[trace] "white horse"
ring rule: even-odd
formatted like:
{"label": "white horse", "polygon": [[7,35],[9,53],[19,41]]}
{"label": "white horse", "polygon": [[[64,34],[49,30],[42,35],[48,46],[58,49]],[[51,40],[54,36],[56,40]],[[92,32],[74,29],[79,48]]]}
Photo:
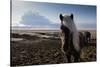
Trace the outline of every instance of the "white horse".
{"label": "white horse", "polygon": [[79,34],[76,27],[75,22],[74,24],[73,14],[69,15],[64,15],[64,17],[61,13],[60,15],[61,25],[62,35],[61,40],[62,38],[62,49],[68,60],[68,62],[71,62],[71,56],[75,57],[74,58],[74,62],[78,62],[80,57],[80,49],[81,49],[80,45],[80,41],[79,38],[80,40]]}

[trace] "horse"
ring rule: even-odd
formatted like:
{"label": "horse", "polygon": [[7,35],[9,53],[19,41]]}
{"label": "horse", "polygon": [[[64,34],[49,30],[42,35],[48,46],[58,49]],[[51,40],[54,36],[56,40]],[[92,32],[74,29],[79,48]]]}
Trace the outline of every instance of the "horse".
{"label": "horse", "polygon": [[62,49],[61,47],[62,51],[66,57],[67,58],[67,62],[70,63],[72,62],[72,55],[74,59],[74,62],[79,62],[80,60],[80,52],[81,48],[85,45],[83,45],[84,43],[83,34],[78,32],[76,26],[74,22],[74,19],[73,14],[69,15],[64,15],[64,17],[61,13],[59,16],[61,21],[61,28],[62,34],[61,38],[62,42]]}
{"label": "horse", "polygon": [[90,42],[91,38],[91,33],[87,31],[85,32],[84,33],[85,44],[88,44]]}

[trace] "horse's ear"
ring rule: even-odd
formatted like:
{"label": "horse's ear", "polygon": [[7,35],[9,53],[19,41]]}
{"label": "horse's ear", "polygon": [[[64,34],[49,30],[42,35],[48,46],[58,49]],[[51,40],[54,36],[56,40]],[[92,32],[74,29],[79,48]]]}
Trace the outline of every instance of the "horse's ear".
{"label": "horse's ear", "polygon": [[70,16],[73,21],[74,16],[73,18],[73,14],[70,15]]}
{"label": "horse's ear", "polygon": [[60,13],[59,17],[62,22],[63,20],[63,15],[61,14]]}

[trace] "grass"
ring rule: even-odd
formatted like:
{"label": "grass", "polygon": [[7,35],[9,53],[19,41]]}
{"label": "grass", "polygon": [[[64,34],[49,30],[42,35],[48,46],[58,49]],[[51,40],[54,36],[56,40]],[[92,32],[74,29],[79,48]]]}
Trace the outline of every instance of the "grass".
{"label": "grass", "polygon": [[80,56],[83,62],[96,61],[96,46],[92,45],[88,46],[87,46],[82,49],[81,52]]}

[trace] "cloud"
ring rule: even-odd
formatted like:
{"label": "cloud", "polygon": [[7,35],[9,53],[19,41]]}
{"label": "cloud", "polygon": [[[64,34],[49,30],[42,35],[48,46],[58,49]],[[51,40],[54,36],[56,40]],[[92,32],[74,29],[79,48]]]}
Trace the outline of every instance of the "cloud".
{"label": "cloud", "polygon": [[53,24],[49,19],[44,16],[40,15],[40,14],[35,12],[35,13],[31,11],[29,11],[22,16],[22,20],[21,20],[20,24],[23,25],[27,27],[28,26],[35,28],[59,28],[59,24]]}

